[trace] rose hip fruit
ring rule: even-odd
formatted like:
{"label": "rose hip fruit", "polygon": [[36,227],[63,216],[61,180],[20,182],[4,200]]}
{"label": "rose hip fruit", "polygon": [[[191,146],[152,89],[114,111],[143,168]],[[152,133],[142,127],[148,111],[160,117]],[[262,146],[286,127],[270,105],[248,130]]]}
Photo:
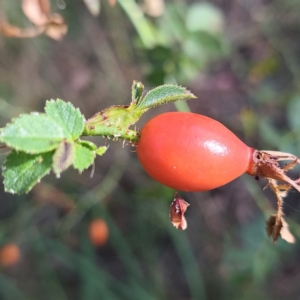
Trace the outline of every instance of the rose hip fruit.
{"label": "rose hip fruit", "polygon": [[[142,128],[136,150],[139,161],[150,176],[161,183],[176,190],[189,191],[205,191],[219,187],[235,179],[244,173],[258,177],[263,177],[283,181],[300,191],[297,181],[291,179],[284,173],[298,163],[299,159],[291,154],[273,151],[260,151],[248,146],[227,128],[219,122],[203,115],[181,112],[170,112],[159,115],[151,120]],[[278,164],[282,160],[292,161],[283,167]]]}

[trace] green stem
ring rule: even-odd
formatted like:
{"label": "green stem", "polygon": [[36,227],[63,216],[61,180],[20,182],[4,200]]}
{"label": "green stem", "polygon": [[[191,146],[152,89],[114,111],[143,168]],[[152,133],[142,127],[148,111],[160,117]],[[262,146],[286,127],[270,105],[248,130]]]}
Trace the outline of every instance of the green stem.
{"label": "green stem", "polygon": [[137,131],[133,130],[126,129],[124,130],[118,128],[105,126],[103,125],[96,125],[98,124],[91,125],[87,123],[86,122],[85,127],[82,136],[101,136],[109,139],[116,140],[123,139],[121,140],[126,140],[130,142],[137,142],[139,139],[139,134]]}

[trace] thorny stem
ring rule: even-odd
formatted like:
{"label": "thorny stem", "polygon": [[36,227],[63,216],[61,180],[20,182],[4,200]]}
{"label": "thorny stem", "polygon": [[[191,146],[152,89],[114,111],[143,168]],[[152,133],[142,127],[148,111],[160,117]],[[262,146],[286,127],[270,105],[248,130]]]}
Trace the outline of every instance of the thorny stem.
{"label": "thorny stem", "polygon": [[101,136],[105,138],[111,139],[115,141],[120,140],[126,140],[131,143],[137,143],[139,139],[139,133],[135,130],[131,130],[127,129],[125,130],[121,130],[117,128],[111,128],[108,132],[105,127],[100,127],[100,128],[87,124],[86,123],[84,131],[82,135],[85,136]]}

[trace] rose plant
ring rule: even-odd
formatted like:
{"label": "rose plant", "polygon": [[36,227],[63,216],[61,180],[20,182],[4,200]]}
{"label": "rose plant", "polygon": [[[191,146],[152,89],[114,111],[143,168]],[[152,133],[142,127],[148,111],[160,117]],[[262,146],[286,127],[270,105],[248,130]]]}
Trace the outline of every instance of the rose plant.
{"label": "rose plant", "polygon": [[[144,93],[144,86],[139,82],[134,82],[132,88],[132,100],[130,105],[112,106],[98,113],[86,120],[79,110],[72,105],[59,99],[47,101],[44,113],[23,114],[0,130],[0,142],[11,149],[3,166],[4,188],[9,193],[27,193],[44,176],[52,170],[58,178],[63,171],[72,166],[80,172],[92,165],[97,154],[102,155],[108,150],[106,146],[98,146],[92,142],[84,140],[83,136],[100,136],[114,140],[125,140],[136,147],[138,159],[149,175],[163,184],[176,190],[187,191],[204,191],[216,188],[230,182],[244,173],[260,178],[266,178],[269,186],[276,195],[278,205],[276,215],[272,215],[267,223],[267,233],[276,241],[287,225],[283,219],[282,198],[292,187],[300,192],[299,179],[294,180],[287,176],[286,172],[295,166],[300,160],[292,154],[273,151],[260,151],[248,146],[221,123],[205,116],[191,113],[172,112],[159,115],[148,122],[139,133],[131,128],[147,110],[155,106],[176,101],[192,99],[196,97],[184,88],[176,85],[163,85]],[[184,214],[188,205],[176,194],[174,204],[170,211],[171,222],[179,229],[186,229]],[[279,161],[289,161],[286,165],[281,166]]]}

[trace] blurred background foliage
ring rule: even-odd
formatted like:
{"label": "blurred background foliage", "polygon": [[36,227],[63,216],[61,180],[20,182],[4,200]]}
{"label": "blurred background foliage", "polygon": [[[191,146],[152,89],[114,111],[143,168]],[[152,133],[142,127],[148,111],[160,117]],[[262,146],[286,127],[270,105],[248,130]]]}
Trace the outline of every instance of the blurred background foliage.
{"label": "blurred background foliage", "polygon": [[[263,190],[265,181],[258,182],[246,175],[218,189],[203,193],[180,193],[191,205],[187,211],[188,229],[183,232],[177,231],[171,224],[168,216],[169,206],[173,198],[173,191],[153,181],[142,169],[131,146],[122,147],[122,143],[93,138],[99,145],[110,144],[109,151],[96,161],[94,177],[89,170],[80,175],[71,169],[64,172],[58,181],[53,174],[45,178],[28,195],[14,196],[0,191],[0,246],[17,245],[0,251],[0,299],[6,300],[129,299],[197,299],[282,300],[299,299],[300,262],[300,211],[299,195],[294,191],[286,198],[284,210],[291,230],[298,240],[292,245],[280,240],[274,246],[265,233],[265,219],[275,211],[275,198],[269,190]],[[165,83],[177,83],[188,87],[199,98],[189,102],[155,108],[146,114],[138,124],[139,128],[154,115],[171,110],[189,110],[209,116],[222,122],[248,144],[256,148],[287,151],[300,156],[300,59],[300,2],[295,0],[215,0],[207,2],[188,0],[150,0],[88,1],[52,0],[52,10],[62,15],[68,27],[68,33],[60,42],[43,35],[28,39],[0,37],[0,127],[22,112],[41,111],[47,99],[61,98],[74,104],[88,117],[112,104],[129,104],[132,80],[142,81],[148,88]],[[1,0],[0,16],[15,26],[25,28],[33,26],[23,13],[20,1]],[[97,218],[105,221],[97,233],[91,233],[90,223]],[[7,150],[2,148],[0,160],[4,161]],[[295,169],[292,176],[299,177],[299,170]]]}

